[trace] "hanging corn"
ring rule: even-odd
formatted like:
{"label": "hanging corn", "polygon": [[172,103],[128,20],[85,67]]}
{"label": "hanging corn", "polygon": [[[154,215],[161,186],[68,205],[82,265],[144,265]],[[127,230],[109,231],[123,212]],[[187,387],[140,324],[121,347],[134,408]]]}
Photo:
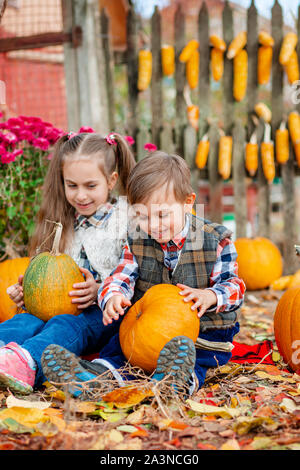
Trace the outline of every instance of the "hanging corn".
{"label": "hanging corn", "polygon": [[188,106],[187,107],[187,114],[188,120],[192,127],[198,130],[199,124],[199,107],[195,105],[190,105]]}
{"label": "hanging corn", "polygon": [[138,62],[138,81],[137,86],[139,91],[143,91],[147,89],[151,81],[152,71],[152,55],[151,51],[147,50],[141,50],[139,51]]}
{"label": "hanging corn", "polygon": [[291,55],[289,60],[288,61],[284,66],[285,72],[286,72],[289,83],[292,84],[296,81],[299,80],[299,70],[298,55],[296,50],[294,50]]}
{"label": "hanging corn", "polygon": [[175,50],[173,46],[168,45],[164,45],[161,49],[162,70],[164,75],[166,76],[170,76],[174,74],[175,68]]}
{"label": "hanging corn", "polygon": [[272,66],[272,62],[273,50],[272,46],[260,46],[258,49],[258,57],[257,72],[257,76],[258,82],[260,85],[268,83],[270,78]]}
{"label": "hanging corn", "polygon": [[274,45],[274,40],[272,36],[268,33],[264,31],[261,31],[260,30],[258,39],[260,44],[264,46],[269,46],[273,47]]}
{"label": "hanging corn", "polygon": [[218,163],[218,171],[221,176],[222,176],[223,180],[227,180],[230,176],[231,172],[232,150],[232,145],[233,145],[231,136],[222,135],[220,138],[219,142]]}
{"label": "hanging corn", "polygon": [[207,161],[209,152],[210,144],[209,140],[208,139],[208,134],[205,134],[199,142],[197,148],[195,163],[198,168],[201,169],[205,168]]}
{"label": "hanging corn", "polygon": [[227,58],[229,59],[233,59],[237,54],[237,53],[243,49],[247,42],[247,32],[243,31],[238,34],[232,41],[229,46],[227,52]]}
{"label": "hanging corn", "polygon": [[266,123],[265,126],[264,140],[261,144],[261,155],[263,172],[265,177],[269,184],[273,182],[275,175],[275,171],[274,148],[274,144],[271,140],[271,128],[270,124]]}
{"label": "hanging corn", "polygon": [[224,40],[218,36],[216,35],[211,35],[210,38],[210,42],[214,48],[219,50],[223,52],[226,50],[226,44]]}
{"label": "hanging corn", "polygon": [[255,105],[254,109],[257,115],[261,118],[266,122],[270,122],[272,117],[272,114],[270,110],[263,102],[260,102]]}
{"label": "hanging corn", "polygon": [[275,137],[275,147],[276,161],[280,164],[284,164],[288,161],[289,157],[289,134],[285,121],[282,121],[281,125],[280,125],[279,129],[276,130]]}
{"label": "hanging corn", "polygon": [[248,55],[245,49],[242,49],[235,55],[234,60],[234,65],[233,88],[233,95],[236,101],[241,101],[244,97],[246,93],[247,88],[248,66]]}
{"label": "hanging corn", "polygon": [[298,142],[295,142],[294,146],[293,146],[296,159],[298,167],[300,167],[300,141],[296,141]]}
{"label": "hanging corn", "polygon": [[283,40],[280,51],[279,57],[279,61],[281,65],[286,65],[290,58],[293,52],[294,51],[298,41],[298,37],[296,33],[291,32],[286,34]]}
{"label": "hanging corn", "polygon": [[197,87],[198,83],[199,73],[199,69],[200,55],[198,50],[194,50],[190,57],[186,63],[186,75],[188,83],[191,89],[193,89]]}
{"label": "hanging corn", "polygon": [[224,70],[224,55],[223,51],[214,47],[211,50],[211,66],[213,78],[216,81],[218,81],[222,78]]}
{"label": "hanging corn", "polygon": [[190,58],[192,54],[199,46],[199,42],[196,40],[190,40],[187,44],[183,49],[179,56],[179,61],[184,63],[188,61]]}
{"label": "hanging corn", "polygon": [[293,111],[289,114],[288,121],[288,127],[292,143],[294,144],[299,141],[300,141],[300,115],[297,111]]}
{"label": "hanging corn", "polygon": [[257,170],[258,166],[258,147],[256,133],[255,131],[250,137],[250,141],[246,143],[245,150],[245,166],[250,176],[254,176]]}

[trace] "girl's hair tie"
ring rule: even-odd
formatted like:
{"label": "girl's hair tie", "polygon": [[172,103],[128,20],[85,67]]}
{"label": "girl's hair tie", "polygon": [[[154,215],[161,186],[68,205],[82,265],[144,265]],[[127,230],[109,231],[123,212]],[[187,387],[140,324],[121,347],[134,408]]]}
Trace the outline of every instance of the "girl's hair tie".
{"label": "girl's hair tie", "polygon": [[108,134],[105,138],[105,140],[106,140],[108,144],[113,145],[117,145],[117,142],[113,139],[115,139],[115,134],[113,133]]}
{"label": "girl's hair tie", "polygon": [[76,133],[72,131],[71,131],[67,134],[68,140],[69,140],[79,134],[80,133]]}

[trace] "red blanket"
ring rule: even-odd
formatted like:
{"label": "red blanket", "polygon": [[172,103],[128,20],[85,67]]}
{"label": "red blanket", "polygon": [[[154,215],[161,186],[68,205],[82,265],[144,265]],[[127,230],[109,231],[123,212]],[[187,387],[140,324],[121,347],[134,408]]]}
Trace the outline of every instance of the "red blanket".
{"label": "red blanket", "polygon": [[262,342],[254,345],[248,345],[240,343],[233,341],[234,347],[232,351],[232,356],[229,362],[240,363],[260,363],[264,364],[275,365],[274,361],[272,360],[273,344],[271,340],[266,340]]}

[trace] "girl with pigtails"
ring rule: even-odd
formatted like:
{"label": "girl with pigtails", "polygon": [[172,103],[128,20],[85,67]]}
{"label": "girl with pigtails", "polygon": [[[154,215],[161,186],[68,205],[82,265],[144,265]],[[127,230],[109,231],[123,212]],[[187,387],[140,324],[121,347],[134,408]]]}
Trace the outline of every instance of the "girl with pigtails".
{"label": "girl with pigtails", "polygon": [[[103,137],[97,133],[70,133],[60,138],[56,144],[44,183],[42,203],[37,217],[36,228],[29,245],[29,256],[34,256],[40,252],[51,251],[55,233],[55,224],[61,224],[62,228],[59,251],[68,254],[76,261],[86,281],[73,285],[73,290],[69,293],[71,302],[76,303],[80,313],[76,315],[63,314],[56,316],[45,322],[25,311],[0,324],[0,341],[3,345],[0,349],[0,387],[25,394],[32,392],[34,386],[38,387],[46,380],[41,367],[41,358],[43,350],[52,342],[66,348],[79,356],[98,351],[118,330],[121,318],[105,326],[102,320],[102,312],[96,301],[100,284],[118,264],[123,246],[127,238],[127,205],[124,197],[112,198],[112,191],[118,188],[119,197],[124,194],[129,173],[136,163],[126,139],[115,133]],[[24,276],[20,276],[18,283],[8,288],[7,292],[12,300],[20,307],[24,307],[22,281]]]}

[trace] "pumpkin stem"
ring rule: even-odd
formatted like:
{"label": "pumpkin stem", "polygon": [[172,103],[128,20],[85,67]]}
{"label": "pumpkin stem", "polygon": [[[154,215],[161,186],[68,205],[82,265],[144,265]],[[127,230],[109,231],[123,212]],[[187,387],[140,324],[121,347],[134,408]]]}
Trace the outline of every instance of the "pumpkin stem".
{"label": "pumpkin stem", "polygon": [[59,246],[61,238],[63,226],[62,225],[60,222],[52,222],[56,224],[55,233],[55,235],[52,247],[51,254],[56,255],[56,256],[60,254],[59,250]]}

